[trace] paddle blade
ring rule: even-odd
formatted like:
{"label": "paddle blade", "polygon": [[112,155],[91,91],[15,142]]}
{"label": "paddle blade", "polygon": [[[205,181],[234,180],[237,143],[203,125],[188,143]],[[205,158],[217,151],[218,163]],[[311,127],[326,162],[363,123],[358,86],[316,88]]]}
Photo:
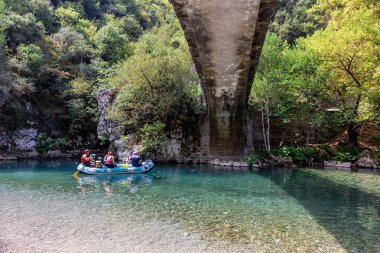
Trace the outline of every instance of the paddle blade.
{"label": "paddle blade", "polygon": [[76,171],[73,175],[73,177],[78,177],[79,171]]}

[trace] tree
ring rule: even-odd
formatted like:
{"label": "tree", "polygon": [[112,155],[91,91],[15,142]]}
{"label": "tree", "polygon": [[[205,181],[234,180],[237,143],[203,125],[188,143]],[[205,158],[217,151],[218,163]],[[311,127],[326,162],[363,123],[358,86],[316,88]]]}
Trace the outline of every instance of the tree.
{"label": "tree", "polygon": [[337,102],[345,119],[350,143],[356,146],[358,145],[357,136],[357,123],[362,120],[368,117],[368,114],[364,113],[365,103],[367,103],[370,92],[379,88],[379,77],[377,74],[380,58],[380,54],[378,43],[380,36],[380,22],[379,16],[380,4],[367,4],[374,1],[364,1],[330,0],[328,4],[339,6],[333,10],[329,8],[323,9],[326,5],[326,1],[319,1],[316,8],[330,18],[325,29],[318,31],[312,36],[299,42],[315,52],[323,59],[322,69],[331,73],[331,78],[329,82],[330,88],[330,92],[329,96]]}
{"label": "tree", "polygon": [[6,38],[6,44],[9,50],[11,50],[14,54],[17,50],[17,47],[22,44],[28,44],[32,43],[37,44],[42,44],[42,38],[45,32],[44,28],[42,23],[36,20],[35,16],[33,14],[29,13],[23,16],[16,13],[10,12],[4,19],[5,32]]}
{"label": "tree", "polygon": [[68,8],[60,7],[56,10],[56,13],[59,19],[59,21],[62,27],[69,27],[75,30],[80,33],[84,36],[86,40],[92,41],[95,35],[97,29],[95,25],[92,24],[92,22],[86,19],[82,18],[80,13],[76,11],[72,8]]}
{"label": "tree", "polygon": [[[282,94],[289,98],[290,97],[285,95],[284,89],[281,89],[282,80],[284,71],[283,70],[284,62],[286,59],[281,55],[284,47],[283,41],[279,37],[272,33],[268,33],[266,39],[262,52],[260,62],[258,66],[256,76],[251,91],[250,102],[251,106],[258,106],[261,114],[262,133],[264,141],[264,145],[267,152],[271,152],[271,118],[273,115],[275,110],[282,104],[281,100]],[[285,114],[286,109],[283,113]]]}
{"label": "tree", "polygon": [[67,102],[68,109],[67,114],[64,115],[64,118],[69,120],[69,134],[71,138],[78,136],[86,137],[91,135],[95,135],[97,126],[98,117],[97,113],[96,96],[96,90],[91,82],[81,77],[78,77],[69,82],[69,88],[64,92],[63,97],[66,98]]}
{"label": "tree", "polygon": [[307,127],[306,138],[305,143],[307,147],[310,143],[310,136],[312,128],[322,127],[326,121],[326,110],[323,106],[326,102],[325,96],[326,90],[325,84],[329,77],[329,73],[319,68],[322,62],[319,56],[312,51],[305,48],[300,45],[296,45],[293,47],[288,47],[284,49],[283,56],[286,60],[287,66],[285,67],[283,81],[283,87],[292,93],[291,99],[286,100],[288,105],[284,107],[291,111],[290,116],[291,121],[297,119],[306,123]]}
{"label": "tree", "polygon": [[101,28],[95,35],[95,43],[97,47],[100,52],[101,57],[105,60],[110,62],[115,63],[122,59],[127,55],[129,50],[128,45],[128,36],[124,32],[122,28],[113,23],[109,23]]}
{"label": "tree", "polygon": [[271,32],[275,33],[282,39],[293,45],[298,37],[305,37],[315,32],[319,28],[317,23],[315,22],[313,13],[308,12],[308,9],[313,6],[316,2],[316,0],[279,0],[277,4],[277,10],[274,18],[269,28]]}
{"label": "tree", "polygon": [[83,35],[79,33],[73,29],[69,27],[63,27],[57,33],[50,36],[55,47],[58,53],[59,60],[63,65],[72,64],[77,64],[83,62],[89,61],[92,57],[92,52],[91,48],[87,45]]}
{"label": "tree", "polygon": [[[134,127],[138,129],[147,123],[161,122],[166,125],[166,129],[171,129],[175,126],[181,115],[192,114],[196,114],[195,109],[196,100],[199,93],[194,92],[194,87],[199,87],[195,73],[192,69],[192,61],[184,38],[180,38],[180,46],[175,48],[168,42],[171,36],[158,36],[158,34],[162,35],[166,31],[162,31],[157,34],[149,33],[144,35],[134,46],[134,55],[120,64],[115,73],[109,80],[111,84],[119,90],[115,105],[113,118],[122,124]],[[167,30],[163,26],[161,29]]]}

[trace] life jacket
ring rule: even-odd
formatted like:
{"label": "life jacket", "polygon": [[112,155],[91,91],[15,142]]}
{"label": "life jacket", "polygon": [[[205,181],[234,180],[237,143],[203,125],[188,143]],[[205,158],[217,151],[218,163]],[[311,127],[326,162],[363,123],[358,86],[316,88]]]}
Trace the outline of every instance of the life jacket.
{"label": "life jacket", "polygon": [[87,156],[86,153],[85,155],[84,153],[81,157],[81,163],[85,164],[85,163],[89,162],[86,160]]}
{"label": "life jacket", "polygon": [[141,165],[140,160],[141,160],[141,156],[136,155],[132,155],[131,158],[132,166],[135,166],[136,167]]}
{"label": "life jacket", "polygon": [[113,159],[114,161],[113,156],[109,156],[107,155],[105,159],[105,163],[108,164],[113,164]]}

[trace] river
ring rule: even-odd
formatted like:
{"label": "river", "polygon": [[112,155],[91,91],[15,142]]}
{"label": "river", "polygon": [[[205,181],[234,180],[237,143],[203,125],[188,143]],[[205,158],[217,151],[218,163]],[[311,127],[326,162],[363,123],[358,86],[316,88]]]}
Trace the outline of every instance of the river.
{"label": "river", "polygon": [[380,171],[351,172],[305,168],[293,169],[240,170],[201,165],[158,165],[150,174],[134,175],[94,176],[79,175],[77,179],[72,176],[78,163],[70,160],[50,161],[17,161],[0,163],[0,252],[187,252],[380,252]]}

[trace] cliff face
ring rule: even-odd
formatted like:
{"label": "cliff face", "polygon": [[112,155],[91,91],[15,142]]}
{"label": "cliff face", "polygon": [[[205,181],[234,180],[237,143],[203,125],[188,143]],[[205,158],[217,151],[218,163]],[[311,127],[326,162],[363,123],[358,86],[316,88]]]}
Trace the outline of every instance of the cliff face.
{"label": "cliff face", "polygon": [[202,155],[208,157],[229,157],[240,156],[244,153],[244,149],[252,146],[252,138],[245,137],[252,134],[250,129],[244,126],[250,121],[246,115],[247,102],[256,68],[260,57],[261,50],[269,24],[275,8],[275,0],[174,0],[170,0],[175,10],[185,34],[201,83],[205,95],[207,106],[207,115],[204,121],[202,133],[201,148]]}
{"label": "cliff face", "polygon": [[113,89],[100,89],[97,93],[97,100],[99,116],[99,121],[97,127],[97,132],[98,136],[102,136],[107,138],[110,142],[117,140],[120,136],[120,129],[119,131],[120,126],[117,126],[114,121],[107,119],[107,110],[109,110],[117,95],[115,90]]}

